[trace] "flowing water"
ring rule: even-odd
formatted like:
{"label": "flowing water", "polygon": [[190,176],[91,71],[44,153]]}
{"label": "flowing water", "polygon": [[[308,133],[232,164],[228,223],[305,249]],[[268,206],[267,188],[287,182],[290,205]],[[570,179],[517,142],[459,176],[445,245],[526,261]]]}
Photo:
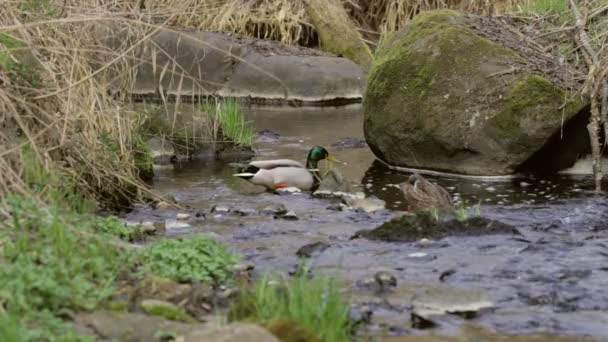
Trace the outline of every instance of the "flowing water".
{"label": "flowing water", "polygon": [[[456,315],[441,316],[436,332],[455,335],[463,324],[474,324],[501,333],[526,333],[543,332],[608,339],[608,197],[593,195],[591,178],[584,176],[561,176],[550,179],[514,179],[498,182],[467,180],[451,177],[427,177],[447,188],[457,201],[473,207],[477,214],[516,226],[522,235],[500,235],[469,237],[451,237],[428,243],[392,243],[350,238],[360,229],[371,229],[394,216],[403,206],[397,184],[407,179],[408,174],[389,170],[374,160],[374,156],[361,140],[363,136],[361,107],[356,105],[336,108],[247,107],[247,118],[252,121],[257,131],[270,130],[260,135],[255,144],[258,159],[290,158],[303,161],[311,145],[322,145],[349,165],[338,166],[347,178],[357,183],[368,196],[376,196],[386,201],[388,209],[370,213],[349,210],[339,211],[332,200],[314,198],[307,194],[275,195],[230,175],[236,171],[228,162],[186,162],[158,173],[154,180],[154,188],[163,193],[174,195],[179,203],[206,215],[192,218],[187,225],[167,230],[166,235],[177,236],[193,232],[206,232],[223,241],[256,265],[256,272],[290,272],[298,263],[297,250],[304,245],[320,241],[327,243],[329,247],[314,254],[309,262],[313,273],[332,275],[344,280],[355,304],[373,311],[370,328],[375,335],[426,334],[425,330],[413,329],[410,315],[416,305],[450,307],[493,302],[493,307],[467,319]],[[381,293],[360,284],[379,270],[389,270],[397,279],[398,287]],[[172,221],[177,211],[139,207],[125,217],[129,220]],[[298,220],[287,220],[261,214],[260,210],[274,204],[282,204],[297,214]],[[232,212],[221,211],[222,207],[231,208]]]}

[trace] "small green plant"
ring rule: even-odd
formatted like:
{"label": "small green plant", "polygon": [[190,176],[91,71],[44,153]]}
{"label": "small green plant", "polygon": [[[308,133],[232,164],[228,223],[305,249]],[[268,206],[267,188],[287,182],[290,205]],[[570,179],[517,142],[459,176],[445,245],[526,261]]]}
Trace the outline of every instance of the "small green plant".
{"label": "small green plant", "polygon": [[[10,293],[0,299],[9,314],[20,318],[20,324],[28,327],[27,333],[42,336],[49,340],[66,341],[82,340],[58,316],[65,310],[92,309],[113,293],[113,283],[119,272],[130,265],[131,252],[120,250],[109,242],[107,237],[92,234],[91,217],[87,215],[80,215],[55,207],[47,207],[34,200],[15,195],[9,195],[4,204],[11,214],[10,220],[4,223],[4,232],[8,238],[2,240],[0,251],[0,293]],[[12,329],[2,330],[1,334],[21,334],[20,328],[11,323]]]}
{"label": "small green plant", "polygon": [[118,237],[121,239],[131,241],[142,238],[144,234],[143,229],[138,226],[131,227],[126,225],[124,221],[114,216],[107,217],[95,217],[92,221],[92,225],[95,231],[105,234],[107,234]]}
{"label": "small green plant", "polygon": [[467,207],[463,206],[460,206],[454,210],[454,212],[455,216],[458,221],[463,222],[467,221],[468,217],[468,212]]}
{"label": "small green plant", "polygon": [[316,332],[322,340],[330,342],[339,341],[349,341],[353,326],[349,318],[349,304],[343,297],[336,283],[329,279],[308,279],[305,273],[300,273],[290,280],[279,280],[266,276],[255,284],[253,292],[243,294],[241,300],[233,308],[231,312],[231,320],[250,321],[266,324],[279,320],[288,320],[296,322]]}
{"label": "small green plant", "polygon": [[239,103],[234,99],[229,98],[222,101],[219,101],[214,104],[206,104],[203,109],[212,117],[212,121],[217,122],[220,128],[222,136],[231,140],[237,144],[243,146],[251,146],[254,138],[254,132],[251,124],[245,121],[244,115],[240,108]]}
{"label": "small green plant", "polygon": [[213,240],[202,234],[180,239],[167,239],[159,241],[146,248],[143,254],[143,271],[154,273],[160,276],[173,279],[182,282],[203,281],[218,284],[225,282],[229,279],[230,272],[229,267],[238,262],[238,257],[232,253],[221,243]]}

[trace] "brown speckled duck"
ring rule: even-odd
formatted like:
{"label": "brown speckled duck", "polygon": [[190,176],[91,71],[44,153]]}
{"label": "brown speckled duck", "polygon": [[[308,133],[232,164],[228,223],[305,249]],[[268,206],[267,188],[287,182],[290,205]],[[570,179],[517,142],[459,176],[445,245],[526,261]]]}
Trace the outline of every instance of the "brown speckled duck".
{"label": "brown speckled duck", "polygon": [[436,209],[448,210],[453,208],[453,204],[451,196],[444,188],[427,180],[419,174],[413,173],[406,182],[400,184],[400,188],[404,195],[408,211],[412,211],[412,212],[425,210]]}

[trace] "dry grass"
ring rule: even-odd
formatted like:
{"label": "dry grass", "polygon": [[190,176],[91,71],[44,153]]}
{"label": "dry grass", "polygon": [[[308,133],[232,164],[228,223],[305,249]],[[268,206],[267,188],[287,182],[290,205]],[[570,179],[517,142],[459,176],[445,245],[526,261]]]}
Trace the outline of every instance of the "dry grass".
{"label": "dry grass", "polygon": [[[121,75],[118,83],[126,87],[130,84],[133,64],[131,58],[138,52],[136,43],[116,52],[102,48],[95,38],[95,26],[103,16],[85,2],[81,8],[64,8],[63,1],[5,1],[0,3],[0,125],[0,198],[9,192],[38,195],[65,187],[65,192],[78,191],[103,203],[118,203],[134,196],[140,186],[135,163],[141,144],[134,132],[138,118],[126,115],[119,101],[110,97],[106,91],[108,83],[115,75]],[[49,184],[35,184],[30,176],[33,165],[44,165],[47,178],[38,180]],[[144,37],[147,32],[143,29],[133,33],[132,37]],[[105,20],[120,20],[105,16]]]}
{"label": "dry grass", "polygon": [[[298,44],[306,46],[314,46],[318,44],[315,30],[311,23],[301,0],[185,0],[178,2],[189,10],[181,13],[175,10],[178,0],[144,0],[138,2],[137,7],[133,2],[120,5],[121,10],[142,13],[160,20],[174,14],[171,24],[195,29],[216,30],[235,32],[253,37],[274,39],[287,44]],[[480,14],[501,14],[511,11],[519,5],[533,1],[534,0],[342,0],[345,7],[364,33],[372,39],[381,34],[402,28],[417,13],[423,10],[449,8]]]}

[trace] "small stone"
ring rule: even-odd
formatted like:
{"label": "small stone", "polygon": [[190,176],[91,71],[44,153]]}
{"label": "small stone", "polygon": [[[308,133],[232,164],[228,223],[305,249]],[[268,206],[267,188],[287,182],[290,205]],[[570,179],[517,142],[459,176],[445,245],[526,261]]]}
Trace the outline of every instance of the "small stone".
{"label": "small stone", "polygon": [[160,201],[155,205],[155,209],[159,209],[163,210],[164,209],[168,209],[172,207],[173,206],[169,203],[164,201]]}
{"label": "small stone", "polygon": [[408,254],[408,257],[411,258],[423,258],[429,255],[427,254],[429,253],[417,252],[416,253],[412,253]]}
{"label": "small stone", "polygon": [[520,181],[520,186],[522,187],[526,187],[531,185],[532,184],[523,181],[521,183]]}
{"label": "small stone", "polygon": [[268,215],[283,215],[287,213],[288,211],[284,204],[273,204],[268,206],[261,210],[261,214]]}
{"label": "small stone", "polygon": [[211,209],[211,213],[222,214],[226,214],[230,212],[231,210],[228,206],[218,205],[214,205]]}
{"label": "small stone", "polygon": [[324,242],[320,241],[312,243],[303,246],[297,250],[296,255],[301,258],[310,258],[316,253],[321,253],[331,246],[330,245]]}
{"label": "small stone", "polygon": [[169,219],[165,220],[165,229],[166,231],[179,230],[183,230],[189,229],[193,228],[187,223],[178,221],[179,220],[173,219]]}
{"label": "small stone", "polygon": [[250,271],[254,270],[255,266],[253,263],[239,263],[241,264],[236,264],[231,267],[232,271],[235,272],[239,272]]}
{"label": "small stone", "polygon": [[397,286],[397,280],[393,274],[387,271],[379,271],[374,274],[374,278],[377,283],[383,288],[390,286],[394,287]]}
{"label": "small stone", "polygon": [[192,216],[188,213],[179,213],[176,215],[176,219],[179,220],[187,220]]}
{"label": "small stone", "polygon": [[275,190],[278,194],[283,195],[285,195],[298,194],[302,192],[302,190],[296,187],[287,187],[283,188],[280,188]]}
{"label": "small stone", "polygon": [[236,209],[232,212],[234,213],[241,216],[248,216],[253,215],[257,212],[253,209],[249,208],[238,208],[240,209]]}
{"label": "small stone", "polygon": [[298,220],[298,218],[295,212],[291,211],[289,211],[283,215],[279,216],[275,216],[276,219],[278,217],[286,220]]}

